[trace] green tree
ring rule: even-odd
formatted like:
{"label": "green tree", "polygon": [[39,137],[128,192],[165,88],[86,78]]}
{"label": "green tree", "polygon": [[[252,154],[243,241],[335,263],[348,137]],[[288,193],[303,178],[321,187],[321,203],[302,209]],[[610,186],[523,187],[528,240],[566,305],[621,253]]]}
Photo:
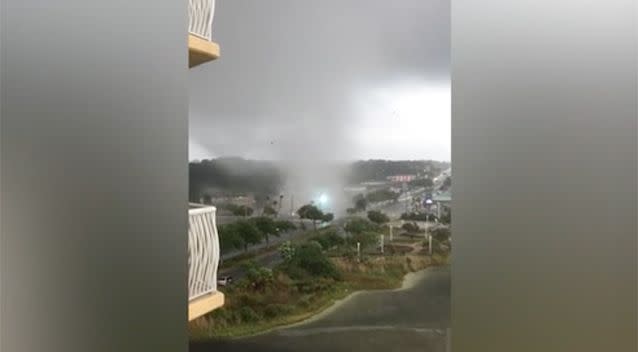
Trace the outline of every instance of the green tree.
{"label": "green tree", "polygon": [[293,222],[286,220],[277,220],[279,221],[275,221],[275,225],[278,230],[278,232],[285,232],[296,229],[297,228]]}
{"label": "green tree", "polygon": [[243,265],[243,269],[245,270],[248,281],[253,289],[259,291],[263,291],[273,280],[273,275],[271,270],[267,268],[259,266],[253,261],[249,261]]}
{"label": "green tree", "polygon": [[450,231],[449,227],[441,226],[437,226],[429,229],[429,232],[433,237],[435,239],[439,242],[443,242],[449,239],[451,235],[451,231]]}
{"label": "green tree", "polygon": [[335,279],[339,279],[339,273],[333,262],[323,253],[321,245],[314,241],[302,245],[295,250],[295,253],[293,258],[289,265],[300,268],[312,276],[319,277],[327,277]]}
{"label": "green tree", "polygon": [[358,211],[365,211],[367,207],[368,203],[367,199],[362,195],[359,195],[354,198],[355,208]]}
{"label": "green tree", "polygon": [[218,226],[218,232],[220,240],[221,251],[225,253],[230,251],[233,249],[241,249],[244,245],[243,239],[239,233],[236,225],[234,224],[230,224],[222,225]]}
{"label": "green tree", "polygon": [[233,214],[236,216],[242,216],[247,217],[252,215],[254,211],[253,208],[246,206],[242,205],[237,207],[233,210]]}
{"label": "green tree", "polygon": [[433,221],[435,220],[435,216],[430,214],[415,212],[411,212],[409,213],[404,213],[400,216],[402,220],[421,221]]}
{"label": "green tree", "polygon": [[313,236],[312,240],[317,242],[321,245],[324,250],[327,250],[345,243],[345,239],[339,236],[335,230],[330,230],[322,234],[314,237]]}
{"label": "green tree", "polygon": [[303,219],[307,219],[312,220],[314,230],[316,230],[316,225],[317,221],[320,221],[324,219],[324,214],[319,208],[312,204],[307,204],[298,209],[297,214]]}
{"label": "green tree", "polygon": [[390,221],[389,217],[385,214],[383,212],[379,211],[371,210],[373,211],[368,211],[367,216],[369,220],[379,225],[386,223]]}
{"label": "green tree", "polygon": [[271,217],[262,216],[251,219],[253,223],[262,235],[265,240],[267,245],[269,244],[269,236],[272,235],[279,237],[280,235],[275,222]]}
{"label": "green tree", "polygon": [[241,220],[233,224],[237,227],[237,231],[243,240],[244,250],[247,251],[248,245],[254,245],[260,243],[263,237],[262,233],[259,230],[251,221]]}
{"label": "green tree", "polygon": [[402,227],[408,234],[413,235],[419,232],[420,230],[419,226],[415,223],[406,223],[402,225]]}
{"label": "green tree", "polygon": [[452,180],[450,176],[448,176],[444,181],[441,187],[441,189],[448,189],[452,184]]}
{"label": "green tree", "polygon": [[277,216],[281,211],[281,210],[283,203],[284,196],[285,195],[281,194],[280,193],[279,200],[278,206],[279,205],[277,209]]}
{"label": "green tree", "polygon": [[451,222],[451,215],[452,217],[451,209],[450,209],[442,215],[440,219],[441,223],[446,224],[450,224]]}
{"label": "green tree", "polygon": [[377,227],[374,224],[367,220],[362,218],[357,217],[348,221],[344,227],[345,231],[352,234],[359,234],[368,231],[376,231]]}
{"label": "green tree", "polygon": [[277,214],[277,212],[274,207],[267,205],[266,205],[263,210],[263,214],[267,216],[276,216]]}
{"label": "green tree", "polygon": [[330,222],[334,220],[334,214],[332,213],[325,213],[322,220],[325,222]]}
{"label": "green tree", "polygon": [[367,248],[378,243],[379,235],[378,233],[369,231],[365,231],[360,233],[354,234],[349,240],[350,244],[354,246],[358,241],[362,248]]}

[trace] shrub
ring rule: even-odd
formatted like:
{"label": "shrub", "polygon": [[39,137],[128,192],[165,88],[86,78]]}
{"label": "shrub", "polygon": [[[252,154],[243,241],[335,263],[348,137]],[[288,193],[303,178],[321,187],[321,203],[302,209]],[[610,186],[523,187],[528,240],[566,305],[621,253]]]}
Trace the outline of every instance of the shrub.
{"label": "shrub", "polygon": [[254,210],[253,208],[242,205],[240,206],[235,207],[232,209],[233,215],[238,216],[250,216],[253,214]]}
{"label": "shrub", "polygon": [[367,216],[369,220],[377,224],[382,224],[387,222],[391,219],[385,214],[379,211],[373,210],[369,211],[368,210]]}
{"label": "shrub", "polygon": [[288,265],[288,274],[294,278],[295,271],[294,266],[298,267],[312,276],[321,277],[339,278],[339,273],[336,267],[322,251],[320,243],[315,242],[309,242],[311,243],[304,244],[297,248],[293,260]]}
{"label": "shrub", "polygon": [[290,313],[293,309],[293,307],[287,304],[269,304],[264,310],[264,317],[269,318],[273,318],[284,315]]}
{"label": "shrub", "polygon": [[311,296],[305,295],[298,300],[298,305],[303,308],[305,308],[309,307],[312,303],[312,301]]}
{"label": "shrub", "polygon": [[283,220],[278,220],[280,221],[275,221],[275,225],[277,229],[278,228],[280,232],[285,232],[296,229],[296,226],[291,221]]}
{"label": "shrub", "polygon": [[429,232],[433,237],[435,239],[439,242],[444,242],[448,240],[450,238],[451,234],[449,227],[440,226],[429,228]]}
{"label": "shrub", "polygon": [[273,274],[271,270],[267,268],[258,266],[252,261],[247,262],[249,263],[244,264],[244,268],[246,271],[246,277],[251,287],[257,290],[264,290],[269,284],[273,282]]}
{"label": "shrub", "polygon": [[406,231],[411,234],[415,234],[419,232],[420,230],[419,226],[415,223],[406,223],[402,225],[402,228]]}
{"label": "shrub", "polygon": [[259,306],[262,302],[259,295],[243,293],[235,297],[237,303],[241,306]]}
{"label": "shrub", "polygon": [[289,262],[294,258],[295,252],[295,248],[290,241],[287,241],[280,245],[279,250],[280,255],[284,261],[285,263]]}
{"label": "shrub", "polygon": [[254,322],[259,321],[261,317],[251,308],[247,306],[243,306],[239,311],[239,315],[242,321],[245,322]]}
{"label": "shrub", "polygon": [[297,280],[305,279],[305,278],[309,276],[309,275],[305,270],[301,268],[295,263],[291,261],[291,262],[283,264],[281,267],[281,269],[286,275],[292,279]]}
{"label": "shrub", "polygon": [[298,281],[296,285],[297,285],[298,292],[304,293],[311,294],[323,291],[330,289],[333,285],[333,281],[330,279],[321,278],[319,279],[312,279],[308,280]]}
{"label": "shrub", "polygon": [[419,213],[411,212],[409,213],[404,213],[400,216],[402,220],[421,221],[433,221],[437,218],[433,215],[431,214]]}
{"label": "shrub", "polygon": [[345,243],[345,241],[342,237],[338,235],[336,231],[332,230],[320,235],[315,237],[311,240],[318,242],[321,246],[325,250],[341,245]]}
{"label": "shrub", "polygon": [[368,231],[378,231],[378,226],[367,220],[362,218],[357,218],[352,219],[348,221],[344,228],[348,232],[352,234],[359,234]]}
{"label": "shrub", "polygon": [[351,246],[356,246],[357,242],[361,244],[361,249],[369,247],[378,243],[380,234],[373,232],[367,231],[358,234],[354,234],[353,236],[348,239]]}
{"label": "shrub", "polygon": [[450,224],[451,222],[451,210],[449,210],[449,211],[442,215],[441,218],[441,222],[444,224]]}

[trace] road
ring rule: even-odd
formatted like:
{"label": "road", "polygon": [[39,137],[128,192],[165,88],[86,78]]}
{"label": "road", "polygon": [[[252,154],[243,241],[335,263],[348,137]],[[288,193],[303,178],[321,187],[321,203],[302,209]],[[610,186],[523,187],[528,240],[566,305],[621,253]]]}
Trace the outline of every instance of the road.
{"label": "road", "polygon": [[[307,231],[299,229],[297,230],[289,231],[281,234],[279,237],[275,236],[270,236],[269,243],[268,245],[275,247],[279,244],[292,239]],[[222,259],[225,260],[231,259],[238,256],[247,253],[242,250],[236,250],[221,255]],[[264,242],[258,244],[250,246],[248,249],[248,253],[256,251],[266,247],[267,244]],[[307,229],[312,229],[312,221],[304,221]],[[299,227],[301,221],[297,220],[294,224]]]}
{"label": "road", "polygon": [[[272,252],[268,252],[258,256],[253,259],[258,266],[266,267],[271,269],[281,262],[282,260],[278,251],[274,249]],[[235,282],[240,280],[245,277],[245,270],[239,265],[224,270],[220,270],[217,277],[226,276],[231,276]]]}
{"label": "road", "polygon": [[371,352],[446,352],[446,330],[450,325],[450,274],[449,267],[427,269],[412,276],[412,285],[404,290],[363,292],[352,296],[310,321],[254,337],[234,340],[191,343],[189,351],[198,352],[209,351],[240,352],[302,352],[342,352],[362,351]]}

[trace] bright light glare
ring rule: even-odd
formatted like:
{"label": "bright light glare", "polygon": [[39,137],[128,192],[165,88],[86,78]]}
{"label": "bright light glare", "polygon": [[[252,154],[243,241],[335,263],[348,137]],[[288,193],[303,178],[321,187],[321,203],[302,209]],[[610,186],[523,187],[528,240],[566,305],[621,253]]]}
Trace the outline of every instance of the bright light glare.
{"label": "bright light glare", "polygon": [[327,203],[328,199],[327,195],[325,194],[321,194],[319,197],[319,203],[323,205]]}

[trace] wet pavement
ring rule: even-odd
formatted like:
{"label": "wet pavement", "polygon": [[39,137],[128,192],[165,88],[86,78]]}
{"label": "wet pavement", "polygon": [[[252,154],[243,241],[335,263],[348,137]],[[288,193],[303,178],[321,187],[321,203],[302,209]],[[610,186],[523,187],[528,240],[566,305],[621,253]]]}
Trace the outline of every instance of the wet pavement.
{"label": "wet pavement", "polygon": [[322,351],[339,352],[343,351],[390,352],[446,352],[446,330],[450,324],[450,274],[449,267],[439,267],[409,275],[404,288],[400,290],[375,291],[358,293],[339,303],[325,312],[306,322],[253,337],[243,339],[192,343],[189,351],[260,352],[280,351],[285,352],[317,352]]}

